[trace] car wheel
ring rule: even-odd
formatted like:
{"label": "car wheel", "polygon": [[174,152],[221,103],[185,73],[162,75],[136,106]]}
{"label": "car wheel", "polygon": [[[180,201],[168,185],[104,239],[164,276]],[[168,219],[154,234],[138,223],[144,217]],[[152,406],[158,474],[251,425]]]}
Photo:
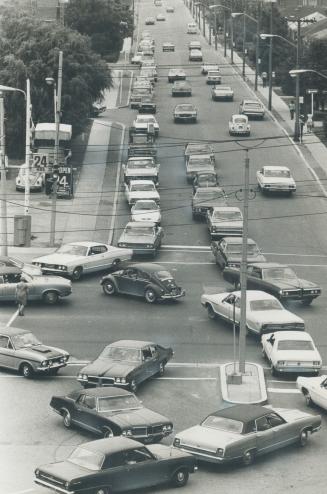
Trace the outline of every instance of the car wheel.
{"label": "car wheel", "polygon": [[134,394],[137,390],[138,386],[135,380],[134,379],[130,382],[129,386],[130,392],[131,390]]}
{"label": "car wheel", "polygon": [[302,388],[302,392],[304,396],[305,400],[307,406],[311,406],[313,403],[311,397],[311,396],[308,390],[304,388]]}
{"label": "car wheel", "polygon": [[66,409],[65,409],[62,411],[63,423],[66,428],[70,428],[72,423],[71,416],[70,412]]}
{"label": "car wheel", "polygon": [[180,469],[176,471],[172,479],[172,482],[174,486],[178,487],[182,487],[186,485],[188,481],[189,475],[189,471],[184,468],[180,468]]}
{"label": "car wheel", "polygon": [[83,272],[83,268],[80,266],[75,268],[74,269],[72,273],[72,279],[75,281],[79,280],[82,276]]}
{"label": "car wheel", "polygon": [[103,438],[110,438],[114,437],[114,433],[112,429],[109,427],[105,427],[103,430]]}
{"label": "car wheel", "polygon": [[59,296],[57,292],[53,291],[49,291],[43,294],[43,300],[46,304],[53,305],[57,303],[59,299]]}
{"label": "car wheel", "polygon": [[151,288],[147,288],[144,295],[145,299],[147,303],[154,303],[156,301],[157,297],[155,291]]}
{"label": "car wheel", "polygon": [[20,368],[21,373],[23,376],[23,377],[28,379],[32,377],[34,373],[33,369],[31,365],[27,363],[23,363]]}
{"label": "car wheel", "polygon": [[305,447],[307,445],[308,441],[308,431],[306,430],[302,430],[300,434],[299,441],[301,447]]}
{"label": "car wheel", "polygon": [[253,450],[249,450],[249,451],[244,452],[242,458],[242,462],[244,466],[249,466],[254,463],[255,457],[255,453]]}
{"label": "car wheel", "polygon": [[116,288],[113,282],[114,281],[112,281],[108,279],[102,285],[103,292],[107,295],[114,295],[116,291]]}
{"label": "car wheel", "polygon": [[212,320],[216,319],[216,315],[215,311],[214,311],[212,306],[209,303],[207,306],[207,311],[209,319],[213,319]]}

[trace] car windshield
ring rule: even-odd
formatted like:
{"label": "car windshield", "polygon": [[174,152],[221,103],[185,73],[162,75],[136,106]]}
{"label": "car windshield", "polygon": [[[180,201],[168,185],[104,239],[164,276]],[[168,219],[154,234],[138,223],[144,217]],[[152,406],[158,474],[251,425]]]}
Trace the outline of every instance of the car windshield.
{"label": "car windshield", "polygon": [[127,164],[129,169],[135,169],[144,168],[142,169],[153,168],[154,166],[154,165],[152,161],[135,161],[133,162],[128,162]]}
{"label": "car windshield", "polygon": [[137,123],[155,123],[155,119],[150,117],[143,117],[138,116],[137,119]]}
{"label": "car windshield", "polygon": [[175,108],[178,110],[187,111],[193,111],[195,110],[193,106],[194,105],[189,104],[185,104],[183,105],[179,105]]}
{"label": "car windshield", "polygon": [[255,109],[261,109],[261,105],[259,103],[253,102],[247,102],[243,104],[245,105],[243,106]]}
{"label": "car windshield", "polygon": [[90,451],[83,447],[79,447],[74,450],[68,459],[68,461],[74,464],[85,468],[89,470],[96,471],[100,471],[104,460],[104,455],[101,453]]}
{"label": "car windshield", "polygon": [[188,144],[185,153],[186,155],[193,154],[211,154],[212,152],[212,150],[210,146],[209,145],[197,144],[193,143],[195,144]]}
{"label": "car windshield", "polygon": [[236,117],[233,119],[234,123],[237,123],[242,124],[247,123],[247,119],[243,117]]}
{"label": "car windshield", "polygon": [[131,185],[131,189],[130,190],[134,192],[143,191],[153,191],[155,190],[155,186],[151,183],[150,182],[146,184],[139,184]]}
{"label": "car windshield", "polygon": [[243,427],[243,423],[237,420],[221,417],[213,416],[209,416],[203,421],[201,425],[210,428],[223,431],[235,433],[242,433]]}
{"label": "car windshield", "polygon": [[165,270],[161,270],[156,272],[156,275],[160,280],[173,279],[173,277],[170,272]]}
{"label": "car windshield", "polygon": [[213,213],[213,219],[221,220],[226,221],[240,221],[242,220],[242,216],[241,212],[237,211],[223,211],[215,210]]}
{"label": "car windshield", "polygon": [[159,210],[159,208],[155,201],[145,201],[143,202],[137,202],[134,207],[133,210],[134,211],[143,210],[147,210],[152,211]]}
{"label": "car windshield", "polygon": [[106,358],[118,361],[140,362],[141,360],[140,350],[136,348],[114,347],[108,347],[105,348],[99,357],[102,358]]}
{"label": "car windshield", "polygon": [[209,190],[210,188],[204,190],[198,189],[196,193],[196,199],[205,200],[212,200],[224,197],[222,192],[212,191]]}
{"label": "car windshield", "polygon": [[98,400],[98,411],[101,412],[118,411],[123,410],[138,409],[143,407],[134,395],[130,394],[125,396],[105,397],[100,397]]}
{"label": "car windshield", "polygon": [[149,226],[150,227],[143,226],[141,227],[137,225],[133,226],[127,226],[125,230],[125,233],[129,234],[127,235],[140,236],[147,236],[152,235],[154,234],[153,229],[153,227]]}
{"label": "car windshield", "polygon": [[291,176],[289,170],[273,169],[265,169],[265,171],[264,175],[267,177],[275,177],[288,178]]}
{"label": "car windshield", "polygon": [[311,341],[307,340],[285,340],[278,342],[278,350],[283,350],[302,351],[309,351],[314,350],[314,347]]}
{"label": "car windshield", "polygon": [[[41,174],[41,173],[35,170],[30,169],[29,174],[30,178],[36,177],[36,178],[40,176]],[[20,169],[19,174],[20,176],[24,176],[27,175],[27,170],[25,167]]]}
{"label": "car windshield", "polygon": [[279,310],[283,310],[283,308],[281,304],[280,304],[278,300],[270,299],[264,299],[262,300],[256,300],[250,301],[250,309],[253,311],[262,311]]}
{"label": "car windshield", "polygon": [[[230,254],[241,254],[242,250],[242,245],[240,244],[228,244],[227,247],[227,252]],[[247,247],[247,251],[248,255],[255,255],[259,254],[259,250],[257,246],[254,244],[248,244]]]}
{"label": "car windshield", "polygon": [[189,162],[188,161],[189,166],[196,166],[207,167],[213,164],[210,157],[198,158],[194,158],[190,157]]}
{"label": "car windshield", "polygon": [[223,86],[217,87],[216,85],[215,89],[221,91],[231,91],[231,89],[232,88]]}
{"label": "car windshield", "polygon": [[285,267],[273,267],[275,268],[270,268],[262,270],[262,273],[263,279],[284,279],[288,280],[291,279],[296,280],[298,279],[295,273],[291,268]]}
{"label": "car windshield", "polygon": [[199,184],[200,183],[206,183],[208,182],[216,184],[216,176],[211,174],[203,174],[199,175],[197,180]]}
{"label": "car windshield", "polygon": [[66,244],[57,249],[56,253],[63,254],[79,256],[86,256],[87,254],[87,247],[85,246],[74,244]]}
{"label": "car windshield", "polygon": [[25,334],[21,334],[13,336],[12,337],[12,341],[15,348],[18,349],[39,345],[42,343],[31,333],[23,333]]}

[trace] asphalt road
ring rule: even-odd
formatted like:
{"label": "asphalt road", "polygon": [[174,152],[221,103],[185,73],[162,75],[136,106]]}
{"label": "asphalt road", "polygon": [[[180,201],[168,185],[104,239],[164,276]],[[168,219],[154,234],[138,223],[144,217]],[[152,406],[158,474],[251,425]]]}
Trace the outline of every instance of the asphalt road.
{"label": "asphalt road", "polygon": [[[242,186],[245,153],[243,145],[258,146],[249,151],[251,184],[255,185],[255,172],[264,164],[285,164],[290,167],[299,187],[294,197],[262,197],[258,192],[249,204],[250,236],[255,239],[269,260],[288,263],[294,267],[299,276],[315,281],[322,286],[324,294],[309,307],[294,303],[288,307],[306,320],[308,331],[312,334],[327,366],[327,339],[325,327],[326,301],[326,264],[327,246],[324,199],[308,170],[277,124],[267,116],[263,122],[252,121],[252,143],[229,138],[228,121],[231,114],[237,112],[239,101],[252,94],[231,66],[220,65],[224,84],[232,85],[235,92],[234,103],[213,103],[198,63],[189,64],[187,45],[190,40],[203,38],[186,34],[186,24],[192,19],[181,0],[174,0],[175,14],[167,14],[167,21],[140,28],[151,30],[156,41],[156,58],[159,70],[159,80],[156,86],[157,116],[160,126],[159,148],[161,205],[163,212],[164,244],[157,260],[171,270],[177,280],[186,290],[186,298],[176,303],[146,305],[144,301],[120,296],[109,298],[102,294],[98,276],[89,276],[74,284],[74,294],[55,308],[32,304],[26,309],[26,317],[12,323],[32,330],[43,342],[67,349],[73,355],[73,364],[55,378],[27,381],[13,373],[1,373],[0,402],[5,422],[0,432],[0,494],[44,493],[44,489],[33,486],[33,470],[37,465],[66,457],[74,446],[92,437],[77,430],[65,431],[58,416],[50,411],[48,404],[53,394],[63,394],[78,386],[74,377],[80,367],[78,363],[93,359],[107,343],[124,338],[154,340],[174,348],[175,356],[164,378],[154,380],[141,387],[138,393],[144,404],[172,418],[177,432],[196,423],[207,414],[222,405],[218,382],[218,364],[231,360],[233,353],[232,331],[228,325],[209,319],[199,303],[202,292],[224,291],[232,288],[223,280],[208,248],[209,239],[205,223],[191,219],[191,188],[186,182],[182,149],[187,141],[198,139],[211,140],[214,144],[220,180],[228,195],[229,204],[241,207],[237,192]],[[209,494],[224,493],[232,494],[241,489],[242,494],[295,492],[301,494],[324,491],[324,461],[327,451],[325,437],[327,421],[323,413],[323,429],[313,437],[305,449],[291,447],[258,461],[253,467],[247,469],[239,467],[219,468],[203,465],[182,492],[194,494],[201,490]],[[294,380],[282,378],[273,379],[266,368],[269,401],[273,406],[306,409],[302,396],[296,392]],[[108,221],[100,215],[97,224],[99,239],[108,238],[116,175],[110,165],[119,159],[115,149],[103,184],[102,211],[108,212]],[[193,96],[189,98],[172,98],[167,78],[168,69],[173,66],[184,66],[193,88]],[[175,104],[192,100],[199,109],[199,123],[186,125],[173,123],[172,112]],[[114,227],[115,242],[129,217],[129,211],[120,188]],[[102,118],[129,125],[137,112],[126,109],[107,112]],[[247,337],[247,359],[264,365],[258,341],[252,337]],[[163,12],[168,1],[160,9],[147,0],[140,5],[140,19]],[[15,308],[9,304],[2,307],[0,322],[8,322]],[[210,63],[217,60],[216,53],[203,42],[204,59]],[[171,40],[177,45],[175,53],[161,53],[161,43]],[[176,492],[163,486],[147,492]]]}

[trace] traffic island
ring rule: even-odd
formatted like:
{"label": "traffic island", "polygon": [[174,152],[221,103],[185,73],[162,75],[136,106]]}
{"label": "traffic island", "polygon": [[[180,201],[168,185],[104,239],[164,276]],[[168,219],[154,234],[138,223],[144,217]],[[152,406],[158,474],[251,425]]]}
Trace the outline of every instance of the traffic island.
{"label": "traffic island", "polygon": [[220,373],[221,393],[224,401],[235,404],[263,404],[267,402],[267,392],[263,367],[255,363],[245,362],[245,373],[243,374],[239,373],[238,362],[235,366],[233,362],[231,363],[227,363],[220,366]]}

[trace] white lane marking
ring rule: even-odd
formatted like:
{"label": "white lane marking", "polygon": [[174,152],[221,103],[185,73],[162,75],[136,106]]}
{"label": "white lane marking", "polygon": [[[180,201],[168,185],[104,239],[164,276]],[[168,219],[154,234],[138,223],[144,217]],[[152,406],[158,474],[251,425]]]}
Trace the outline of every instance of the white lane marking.
{"label": "white lane marking", "polygon": [[[122,94],[123,78],[123,70],[120,70],[119,73],[120,84],[119,87],[119,105],[121,105],[122,101]],[[125,56],[126,58],[126,55]]]}
{"label": "white lane marking", "polygon": [[6,326],[7,327],[12,326],[10,325],[14,322],[18,315],[19,311],[17,310],[16,310],[7,323]]}
{"label": "white lane marking", "polygon": [[267,391],[271,393],[286,394],[297,394],[302,393],[300,391],[296,389],[292,389],[276,388],[267,388]]}
{"label": "white lane marking", "polygon": [[210,250],[212,249],[208,246],[201,246],[183,245],[162,245],[162,249],[170,248],[173,249],[185,249],[200,250],[198,249],[206,250]]}
{"label": "white lane marking", "polygon": [[113,208],[111,220],[109,229],[109,233],[108,244],[111,245],[113,238],[115,219],[116,221],[116,213],[119,193],[119,189],[121,169],[121,162],[123,146],[125,135],[125,128],[126,128],[124,124],[119,122],[114,122],[118,125],[121,125],[122,129],[122,133],[120,145],[120,149],[118,162],[116,178],[115,185],[115,191],[113,203]]}
{"label": "white lane marking", "polygon": [[217,381],[217,379],[212,377],[162,377],[158,378],[155,378],[155,380],[164,380],[183,381]]}
{"label": "white lane marking", "polygon": [[167,264],[190,265],[214,265],[217,263],[211,262],[193,262],[175,261],[160,261],[160,264]]}
{"label": "white lane marking", "polygon": [[[162,251],[167,251],[168,249],[173,252],[177,250],[188,250],[193,251],[193,250],[206,252],[211,251],[211,250],[210,246],[205,246],[183,245],[162,245],[161,248]],[[267,252],[263,252],[264,255],[282,256],[299,257],[304,257],[323,258],[327,258],[327,255],[321,254],[311,254],[291,253],[287,253]]]}

